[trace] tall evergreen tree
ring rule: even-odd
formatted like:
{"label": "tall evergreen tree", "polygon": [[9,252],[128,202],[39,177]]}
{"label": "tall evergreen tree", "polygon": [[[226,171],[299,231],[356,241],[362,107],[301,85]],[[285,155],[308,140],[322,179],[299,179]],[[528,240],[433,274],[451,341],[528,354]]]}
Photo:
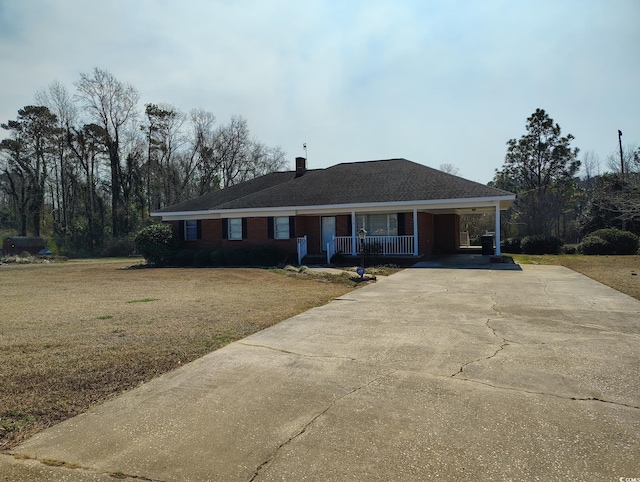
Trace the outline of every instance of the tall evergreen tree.
{"label": "tall evergreen tree", "polygon": [[2,128],[10,131],[10,138],[2,140],[0,144],[0,149],[3,153],[2,169],[6,183],[2,187],[16,201],[21,221],[20,232],[26,236],[29,226],[33,235],[40,236],[41,225],[45,199],[45,190],[54,144],[54,136],[57,130],[57,117],[45,106],[26,106],[18,111],[17,120],[2,124]]}
{"label": "tall evergreen tree", "polygon": [[518,196],[514,208],[514,222],[523,227],[522,234],[540,234],[551,235],[554,227],[558,225],[560,219],[569,207],[576,188],[575,177],[581,163],[577,160],[578,148],[571,148],[570,144],[574,137],[570,134],[563,136],[559,125],[553,121],[543,109],[537,109],[527,120],[526,128],[527,133],[519,139],[510,139],[507,143],[507,151],[502,169],[496,172],[493,183],[497,187],[515,192]]}

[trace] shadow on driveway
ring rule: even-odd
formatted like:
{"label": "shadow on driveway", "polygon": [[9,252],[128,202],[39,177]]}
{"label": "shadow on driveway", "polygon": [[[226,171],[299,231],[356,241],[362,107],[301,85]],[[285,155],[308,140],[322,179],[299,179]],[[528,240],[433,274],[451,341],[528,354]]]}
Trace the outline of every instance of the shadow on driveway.
{"label": "shadow on driveway", "polygon": [[475,254],[456,254],[452,255],[447,255],[437,256],[431,259],[417,263],[411,268],[430,268],[453,269],[476,269],[499,270],[512,270],[521,271],[521,267],[517,264],[513,262],[507,262],[502,258],[503,262],[492,262],[492,258],[497,259],[497,257],[487,255]]}

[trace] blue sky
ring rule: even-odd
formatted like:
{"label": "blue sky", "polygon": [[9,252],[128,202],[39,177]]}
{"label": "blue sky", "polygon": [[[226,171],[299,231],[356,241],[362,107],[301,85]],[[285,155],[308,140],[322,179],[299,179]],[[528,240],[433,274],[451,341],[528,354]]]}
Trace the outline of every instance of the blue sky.
{"label": "blue sky", "polygon": [[72,92],[81,72],[90,73],[96,65],[139,89],[142,104],[167,102],[185,111],[198,107],[216,114],[219,123],[227,123],[233,114],[245,117],[254,136],[269,146],[282,146],[291,161],[304,153],[302,143],[307,143],[309,168],[324,167],[341,162],[402,157],[436,168],[445,163],[454,164],[462,176],[485,184],[503,164],[507,140],[524,135],[526,118],[541,107],[568,133],[575,135],[574,146],[599,155],[604,169],[606,157],[617,150],[617,129],[623,130],[623,143],[640,145],[640,2],[636,0],[441,1],[203,0],[107,0],[92,3],[81,0],[0,0],[0,122],[15,119],[19,108],[33,103],[35,94],[57,79]]}

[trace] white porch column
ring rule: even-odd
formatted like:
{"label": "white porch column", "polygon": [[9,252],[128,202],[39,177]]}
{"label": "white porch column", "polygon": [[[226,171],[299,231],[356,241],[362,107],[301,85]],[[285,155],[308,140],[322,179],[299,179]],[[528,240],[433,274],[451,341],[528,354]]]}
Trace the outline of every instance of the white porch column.
{"label": "white porch column", "polygon": [[414,256],[418,256],[419,252],[418,251],[418,224],[417,213],[417,209],[413,209],[413,220],[414,242]]}
{"label": "white porch column", "polygon": [[499,201],[495,207],[495,245],[496,243],[495,254],[499,257],[501,254],[501,250],[500,246],[501,242],[500,229],[500,206]]}
{"label": "white porch column", "polygon": [[356,248],[357,248],[356,241],[356,214],[354,210],[351,214],[352,220],[352,231],[351,235],[352,239],[351,245],[352,243],[352,256],[356,256],[357,253]]}

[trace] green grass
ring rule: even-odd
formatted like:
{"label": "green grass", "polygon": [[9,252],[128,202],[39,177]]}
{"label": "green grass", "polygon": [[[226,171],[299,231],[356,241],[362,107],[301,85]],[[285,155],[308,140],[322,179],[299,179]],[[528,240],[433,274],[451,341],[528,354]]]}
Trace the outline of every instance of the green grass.
{"label": "green grass", "polygon": [[518,264],[549,265],[562,265],[562,260],[565,258],[575,258],[582,255],[532,255],[518,254],[508,255],[513,258],[514,262]]}
{"label": "green grass", "polygon": [[20,411],[11,410],[0,413],[0,432],[11,432],[19,430],[23,427],[32,423],[36,420],[35,416],[24,413]]}

